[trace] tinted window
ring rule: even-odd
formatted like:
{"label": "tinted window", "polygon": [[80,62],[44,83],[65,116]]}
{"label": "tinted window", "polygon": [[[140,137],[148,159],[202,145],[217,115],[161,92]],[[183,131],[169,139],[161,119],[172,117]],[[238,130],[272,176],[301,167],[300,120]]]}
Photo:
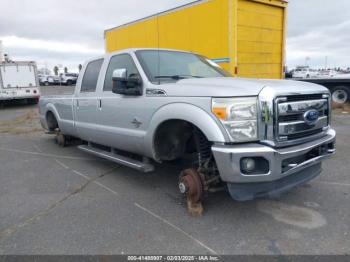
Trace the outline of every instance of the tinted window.
{"label": "tinted window", "polygon": [[98,59],[100,60],[93,61],[89,63],[85,72],[84,75],[81,88],[81,92],[95,92],[97,84],[98,78],[103,61],[103,59]]}
{"label": "tinted window", "polygon": [[128,78],[133,77],[139,77],[139,74],[135,64],[131,56],[127,54],[120,54],[122,55],[117,55],[112,57],[109,64],[106,74],[103,91],[111,91],[113,86],[112,77],[113,71],[117,69],[121,69],[125,68],[127,70],[127,74]]}

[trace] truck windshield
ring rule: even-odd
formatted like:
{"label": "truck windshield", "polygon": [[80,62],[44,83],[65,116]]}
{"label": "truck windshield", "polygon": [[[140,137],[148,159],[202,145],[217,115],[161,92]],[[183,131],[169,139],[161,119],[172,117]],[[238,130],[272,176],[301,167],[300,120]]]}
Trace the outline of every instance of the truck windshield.
{"label": "truck windshield", "polygon": [[135,52],[147,76],[152,83],[171,82],[177,81],[188,78],[199,78],[222,77],[229,77],[230,75],[219,66],[213,62],[206,58],[195,54],[175,51],[159,50],[143,50]]}

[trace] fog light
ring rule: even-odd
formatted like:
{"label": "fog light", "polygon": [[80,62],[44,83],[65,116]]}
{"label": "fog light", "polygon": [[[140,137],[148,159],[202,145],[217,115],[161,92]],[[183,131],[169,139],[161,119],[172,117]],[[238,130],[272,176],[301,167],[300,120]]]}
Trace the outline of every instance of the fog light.
{"label": "fog light", "polygon": [[256,161],[252,158],[243,158],[241,161],[241,167],[243,171],[248,172],[248,173],[253,171],[255,169],[256,165]]}
{"label": "fog light", "polygon": [[241,159],[240,164],[241,173],[247,175],[264,175],[268,174],[270,170],[269,165],[269,161],[262,157],[247,157]]}

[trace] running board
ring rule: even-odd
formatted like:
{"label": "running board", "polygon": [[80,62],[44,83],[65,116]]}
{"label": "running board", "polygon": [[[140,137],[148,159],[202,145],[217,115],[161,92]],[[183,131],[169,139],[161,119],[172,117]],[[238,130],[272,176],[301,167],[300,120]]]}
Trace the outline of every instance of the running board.
{"label": "running board", "polygon": [[105,151],[88,145],[81,145],[77,148],[83,151],[94,155],[111,161],[137,170],[146,173],[154,171],[154,166],[151,164],[146,162],[142,162],[131,158],[119,155],[115,153]]}

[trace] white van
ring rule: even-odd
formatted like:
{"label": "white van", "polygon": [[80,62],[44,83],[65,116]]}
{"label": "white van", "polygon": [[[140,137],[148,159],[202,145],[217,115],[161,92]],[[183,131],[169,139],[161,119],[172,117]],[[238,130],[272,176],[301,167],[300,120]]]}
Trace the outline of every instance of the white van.
{"label": "white van", "polygon": [[37,67],[35,62],[14,62],[10,61],[0,63],[0,101],[13,100],[25,100],[29,103],[35,104],[39,102],[40,94],[39,83],[37,75]]}

